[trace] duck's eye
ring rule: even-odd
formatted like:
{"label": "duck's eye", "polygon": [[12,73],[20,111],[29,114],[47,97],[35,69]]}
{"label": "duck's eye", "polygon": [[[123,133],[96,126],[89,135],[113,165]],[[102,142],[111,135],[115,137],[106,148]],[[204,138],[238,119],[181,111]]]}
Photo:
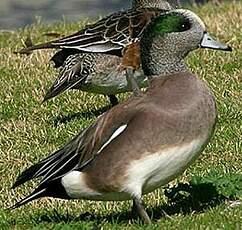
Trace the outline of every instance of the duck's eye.
{"label": "duck's eye", "polygon": [[180,24],[180,31],[185,31],[190,29],[191,27],[190,22],[188,21],[184,21],[184,22]]}

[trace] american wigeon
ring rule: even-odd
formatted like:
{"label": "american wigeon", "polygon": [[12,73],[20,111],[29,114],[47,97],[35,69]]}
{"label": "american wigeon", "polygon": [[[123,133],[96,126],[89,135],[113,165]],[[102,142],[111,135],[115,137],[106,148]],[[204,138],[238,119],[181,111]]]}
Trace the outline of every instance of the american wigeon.
{"label": "american wigeon", "polygon": [[[61,67],[59,75],[55,82],[47,92],[45,96],[44,101],[48,100],[69,89],[78,89],[89,92],[107,95],[109,95],[111,105],[119,103],[114,94],[131,91],[132,83],[126,81],[126,75],[124,66],[130,65],[139,70],[134,73],[134,77],[136,82],[140,88],[147,86],[147,79],[140,67],[139,47],[136,42],[139,40],[143,30],[150,20],[162,11],[152,9],[146,10],[137,8],[155,8],[168,10],[172,8],[168,2],[163,0],[153,0],[149,1],[143,0],[135,0],[132,2],[133,8],[129,10],[115,13],[103,19],[92,25],[88,25],[85,29],[80,31],[73,35],[46,44],[42,44],[35,46],[31,46],[20,51],[20,53],[25,53],[31,50],[41,48],[62,48],[51,59],[55,64],[56,69]],[[128,46],[130,51],[125,56],[129,58],[122,59],[121,56],[123,56]],[[118,55],[118,56],[108,54],[111,53]],[[134,43],[137,45],[129,46]],[[102,54],[94,53],[101,52]]]}
{"label": "american wigeon", "polygon": [[208,142],[213,132],[216,120],[216,107],[213,95],[205,83],[189,72],[184,60],[189,52],[199,47],[230,51],[230,47],[222,44],[209,36],[201,19],[195,14],[188,10],[176,10],[163,14],[152,21],[146,29],[141,41],[142,65],[145,73],[149,78],[149,86],[144,94],[130,99],[114,107],[99,117],[96,122],[80,133],[65,146],[48,157],[24,171],[17,179],[13,187],[17,187],[29,180],[40,177],[42,180],[37,188],[29,195],[12,207],[16,208],[35,199],[46,196],[61,198],[72,198],[96,200],[120,200],[133,199],[135,209],[144,222],[150,223],[150,219],[142,204],[141,198],[143,194],[149,193],[172,180],[180,174],[197,158]]}

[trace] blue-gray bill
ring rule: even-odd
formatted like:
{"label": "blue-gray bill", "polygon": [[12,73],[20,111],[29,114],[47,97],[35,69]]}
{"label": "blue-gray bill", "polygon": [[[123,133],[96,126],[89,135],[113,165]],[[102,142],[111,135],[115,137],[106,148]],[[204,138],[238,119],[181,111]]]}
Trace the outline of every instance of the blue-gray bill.
{"label": "blue-gray bill", "polygon": [[204,35],[200,45],[200,48],[208,48],[212,49],[228,51],[232,51],[232,48],[229,46],[220,42],[221,41],[218,41],[213,38],[206,32],[205,34],[204,32]]}

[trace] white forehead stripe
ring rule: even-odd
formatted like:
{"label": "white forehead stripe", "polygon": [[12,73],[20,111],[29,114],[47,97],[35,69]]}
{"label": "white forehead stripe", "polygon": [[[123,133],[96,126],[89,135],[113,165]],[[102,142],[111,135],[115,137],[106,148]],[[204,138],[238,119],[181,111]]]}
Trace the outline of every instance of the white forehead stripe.
{"label": "white forehead stripe", "polygon": [[193,20],[197,22],[201,25],[204,30],[206,29],[206,27],[204,23],[200,17],[198,15],[191,11],[186,9],[177,9],[173,11],[176,12],[177,12],[182,14]]}

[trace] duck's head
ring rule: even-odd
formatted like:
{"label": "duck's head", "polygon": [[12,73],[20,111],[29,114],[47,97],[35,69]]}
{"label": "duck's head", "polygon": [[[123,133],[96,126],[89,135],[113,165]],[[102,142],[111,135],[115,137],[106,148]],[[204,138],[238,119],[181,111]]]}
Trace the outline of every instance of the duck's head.
{"label": "duck's head", "polygon": [[141,40],[141,44],[142,64],[148,67],[145,69],[151,69],[145,74],[151,75],[158,71],[152,71],[152,68],[156,70],[155,66],[162,65],[166,67],[166,68],[173,65],[180,64],[190,51],[194,50],[198,48],[208,48],[212,49],[228,51],[232,51],[231,47],[225,44],[223,44],[217,41],[210,36],[207,31],[204,22],[193,12],[189,10],[181,9],[177,9],[168,12],[154,19],[149,25],[146,29],[143,36]]}
{"label": "duck's head", "polygon": [[169,1],[161,0],[133,0],[132,5],[132,6],[137,8],[138,7],[144,7],[149,8],[147,7],[162,9],[167,10],[171,10],[173,8],[172,4],[169,3]]}

